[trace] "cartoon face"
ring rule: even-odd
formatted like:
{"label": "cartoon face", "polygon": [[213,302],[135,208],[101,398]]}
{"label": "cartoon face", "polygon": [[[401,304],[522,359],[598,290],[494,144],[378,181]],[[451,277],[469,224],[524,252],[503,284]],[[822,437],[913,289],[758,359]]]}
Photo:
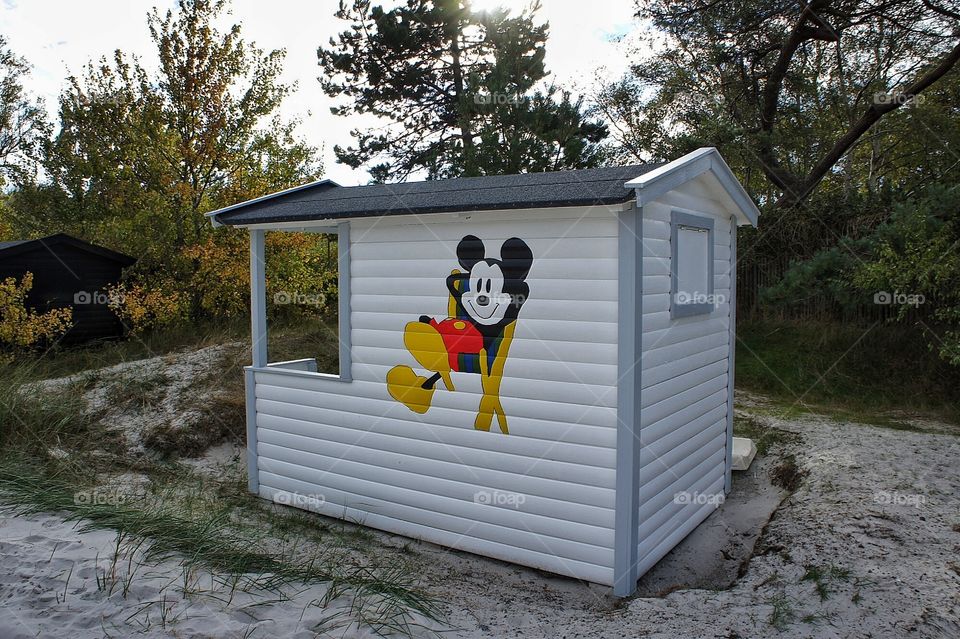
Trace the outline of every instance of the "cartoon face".
{"label": "cartoon face", "polygon": [[468,235],[462,239],[457,248],[457,255],[461,266],[466,270],[465,285],[460,293],[459,302],[472,320],[481,325],[492,326],[503,322],[511,308],[513,320],[524,302],[528,288],[524,281],[532,263],[532,254],[526,243],[517,238],[508,239],[502,246],[500,260],[485,257],[485,247],[479,238]]}
{"label": "cartoon face", "polygon": [[500,266],[483,261],[476,264],[470,273],[469,282],[469,290],[463,293],[461,300],[465,309],[470,316],[480,324],[489,325],[497,324],[502,320],[511,301],[511,295],[503,293],[504,277]]}

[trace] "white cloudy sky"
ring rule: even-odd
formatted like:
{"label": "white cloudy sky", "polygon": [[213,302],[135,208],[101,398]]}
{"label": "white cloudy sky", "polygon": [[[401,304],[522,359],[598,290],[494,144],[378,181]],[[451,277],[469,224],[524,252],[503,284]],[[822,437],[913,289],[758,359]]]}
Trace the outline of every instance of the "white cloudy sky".
{"label": "white cloudy sky", "polygon": [[[174,0],[1,0],[0,5],[0,32],[8,38],[11,48],[33,65],[28,89],[44,99],[52,117],[66,75],[79,72],[86,61],[110,54],[117,49],[138,55],[148,65],[155,56],[144,19],[151,7],[169,8]],[[233,0],[231,20],[241,24],[244,37],[265,49],[286,48],[285,81],[297,83],[297,90],[282,107],[285,115],[302,119],[301,135],[324,150],[325,174],[344,185],[366,183],[367,175],[337,164],[332,151],[334,144],[349,144],[352,121],[330,115],[331,102],[320,90],[315,49],[346,26],[333,17],[338,0]],[[631,29],[633,0],[603,0],[586,3],[581,0],[542,0],[541,19],[549,21],[550,35],[547,45],[547,65],[557,83],[569,86],[590,86],[599,77],[620,74],[625,68],[623,47],[615,39]],[[474,0],[475,5],[527,6],[526,0]]]}

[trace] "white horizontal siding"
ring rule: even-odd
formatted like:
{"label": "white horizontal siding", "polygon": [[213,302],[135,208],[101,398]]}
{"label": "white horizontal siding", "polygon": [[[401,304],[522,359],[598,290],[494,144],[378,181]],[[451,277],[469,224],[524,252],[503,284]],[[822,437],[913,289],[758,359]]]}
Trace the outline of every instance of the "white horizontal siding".
{"label": "white horizontal siding", "polygon": [[[595,208],[453,216],[445,215],[352,222],[350,251],[352,383],[321,377],[261,371],[255,374],[260,485],[262,495],[288,501],[294,493],[323,496],[300,505],[334,516],[348,517],[389,531],[601,583],[612,583],[614,502],[617,419],[617,221],[614,210]],[[454,373],[455,393],[438,384],[429,412],[417,415],[388,396],[385,378],[391,367],[404,364],[425,375],[403,344],[403,327],[423,315],[443,319],[447,313],[446,277],[459,266],[455,254],[458,241],[469,233],[484,240],[488,258],[497,258],[504,239],[518,236],[530,246],[535,258],[527,280],[531,293],[521,311],[505,368],[500,395],[511,435],[502,435],[495,419],[491,433],[472,428],[482,392],[478,375]],[[517,504],[493,505],[476,502],[478,493],[514,494]]]}
{"label": "white horizontal siding", "polygon": [[494,541],[499,537],[500,529],[479,521],[466,520],[430,511],[414,511],[411,519],[404,519],[401,513],[386,515],[375,512],[378,505],[389,508],[390,504],[378,504],[369,499],[362,508],[345,507],[334,501],[294,501],[295,495],[307,495],[314,485],[281,475],[270,475],[269,479],[283,489],[260,484],[260,496],[286,504],[299,503],[303,508],[329,516],[336,517],[458,549],[599,583],[610,583],[610,570],[592,563],[574,560],[555,552],[556,548],[548,539],[541,539],[537,549],[519,547],[509,539],[505,542]]}
{"label": "white horizontal siding", "polygon": [[[706,504],[703,500],[723,492],[727,413],[730,299],[731,279],[730,214],[691,183],[643,207],[643,264],[645,277],[642,301],[641,426],[640,492],[638,553],[640,573],[650,568],[718,505],[715,497]],[[714,218],[714,292],[720,300],[711,314],[672,319],[670,315],[671,230],[670,221],[672,209]]]}

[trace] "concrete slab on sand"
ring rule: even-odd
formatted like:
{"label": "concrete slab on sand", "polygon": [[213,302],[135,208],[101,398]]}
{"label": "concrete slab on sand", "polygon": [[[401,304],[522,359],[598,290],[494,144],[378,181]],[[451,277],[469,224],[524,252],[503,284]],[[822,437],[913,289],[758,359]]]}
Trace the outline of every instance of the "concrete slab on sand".
{"label": "concrete slab on sand", "polygon": [[777,457],[757,457],[749,470],[733,474],[732,490],[718,509],[640,579],[637,594],[642,597],[659,597],[680,589],[696,588],[713,590],[729,588],[739,576],[742,567],[749,562],[755,545],[762,531],[788,493],[770,482],[770,468],[777,463]]}

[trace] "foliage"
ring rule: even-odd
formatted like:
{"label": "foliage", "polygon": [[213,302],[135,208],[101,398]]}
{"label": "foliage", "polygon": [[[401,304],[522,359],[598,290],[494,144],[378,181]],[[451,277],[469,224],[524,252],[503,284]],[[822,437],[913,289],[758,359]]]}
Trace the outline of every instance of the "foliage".
{"label": "foliage", "polygon": [[921,327],[882,323],[859,325],[849,323],[798,321],[737,322],[736,382],[738,389],[759,393],[790,408],[791,412],[812,410],[844,416],[845,420],[876,423],[879,412],[898,411],[901,418],[904,411],[931,413],[954,422],[960,421],[960,398],[955,390],[960,386],[960,369],[952,366],[928,349],[928,338]]}
{"label": "foliage", "polygon": [[204,212],[314,179],[319,173],[316,149],[295,138],[296,121],[282,121],[276,111],[292,87],[279,82],[284,51],[265,52],[242,40],[239,24],[221,32],[215,26],[226,9],[226,0],[179,0],[176,10],[149,13],[147,23],[156,50],[157,70],[121,52],[88,65],[81,75],[69,78],[59,104],[59,132],[46,146],[44,164],[50,182],[22,189],[13,199],[15,228],[24,235],[55,228],[139,257],[130,274],[134,287],[176,295],[187,316],[229,315],[243,304],[234,290],[220,294],[209,289],[218,285],[237,287],[238,282],[216,281],[246,269],[247,251],[238,249],[243,234],[227,229],[213,230]]}
{"label": "foliage", "polygon": [[72,308],[55,308],[40,312],[28,307],[27,296],[33,285],[33,273],[27,272],[19,283],[14,277],[0,281],[0,346],[7,350],[33,348],[54,340],[68,331],[72,326]]}
{"label": "foliage", "polygon": [[[337,286],[336,243],[330,236],[309,233],[275,232],[266,235],[267,296],[277,307],[277,311],[287,315],[327,313],[336,308]],[[196,306],[207,316],[233,317],[246,316],[249,311],[249,277],[248,238],[244,233],[229,233],[215,240],[211,237],[202,243],[188,248],[183,254],[198,265],[186,287],[197,299]]]}
{"label": "foliage", "polygon": [[107,291],[109,307],[132,333],[138,334],[174,323],[183,317],[184,311],[183,299],[178,291],[168,288],[151,288],[139,283],[119,283],[109,287]]}
{"label": "foliage", "polygon": [[323,88],[329,96],[346,100],[332,110],[337,115],[368,114],[385,120],[388,125],[352,132],[357,146],[334,148],[339,160],[353,167],[373,163],[369,170],[376,181],[399,180],[424,169],[431,178],[590,167],[602,160],[599,144],[608,134],[605,126],[584,116],[582,101],[552,87],[535,91],[535,86],[548,74],[543,64],[548,26],[533,23],[539,2],[514,17],[506,8],[480,12],[459,0],[411,0],[388,10],[367,0],[343,1],[336,16],[351,26],[318,50]]}
{"label": "foliage", "polygon": [[858,263],[853,272],[852,284],[861,290],[891,292],[900,296],[891,300],[898,305],[899,317],[903,318],[912,305],[923,305],[933,320],[951,327],[941,338],[934,335],[939,354],[953,364],[960,365],[960,192],[955,188],[933,188],[923,199],[912,200],[896,208],[890,221],[877,229],[874,248],[870,259]]}
{"label": "foliage", "polygon": [[[627,154],[675,157],[678,152],[702,145],[718,145],[764,201],[792,205],[805,200],[825,177],[848,189],[864,186],[877,192],[887,180],[908,179],[890,161],[913,143],[902,135],[904,127],[922,127],[908,112],[926,103],[927,94],[948,78],[960,57],[959,14],[927,0],[872,0],[860,3],[826,0],[798,4],[760,2],[706,3],[695,0],[645,0],[638,3],[638,16],[651,22],[655,31],[634,54],[635,61],[629,76],[602,91],[599,99]],[[930,131],[923,131],[923,139],[931,139]]]}
{"label": "foliage", "polygon": [[[776,305],[789,305],[812,296],[823,296],[843,308],[879,303],[893,306],[895,320],[914,318],[924,326],[931,341],[943,357],[954,364],[960,365],[960,192],[955,188],[932,186],[922,196],[894,205],[888,219],[860,238],[845,237],[837,245],[820,250],[808,259],[794,263],[781,281],[763,292],[764,302]],[[926,322],[944,327],[945,331],[936,330]]]}
{"label": "foliage", "polygon": [[8,47],[6,38],[0,35],[0,187],[7,181],[20,183],[31,174],[31,168],[38,156],[40,145],[49,131],[45,113],[41,104],[33,102],[26,94],[23,85],[23,79],[29,69],[27,62],[13,53]]}

